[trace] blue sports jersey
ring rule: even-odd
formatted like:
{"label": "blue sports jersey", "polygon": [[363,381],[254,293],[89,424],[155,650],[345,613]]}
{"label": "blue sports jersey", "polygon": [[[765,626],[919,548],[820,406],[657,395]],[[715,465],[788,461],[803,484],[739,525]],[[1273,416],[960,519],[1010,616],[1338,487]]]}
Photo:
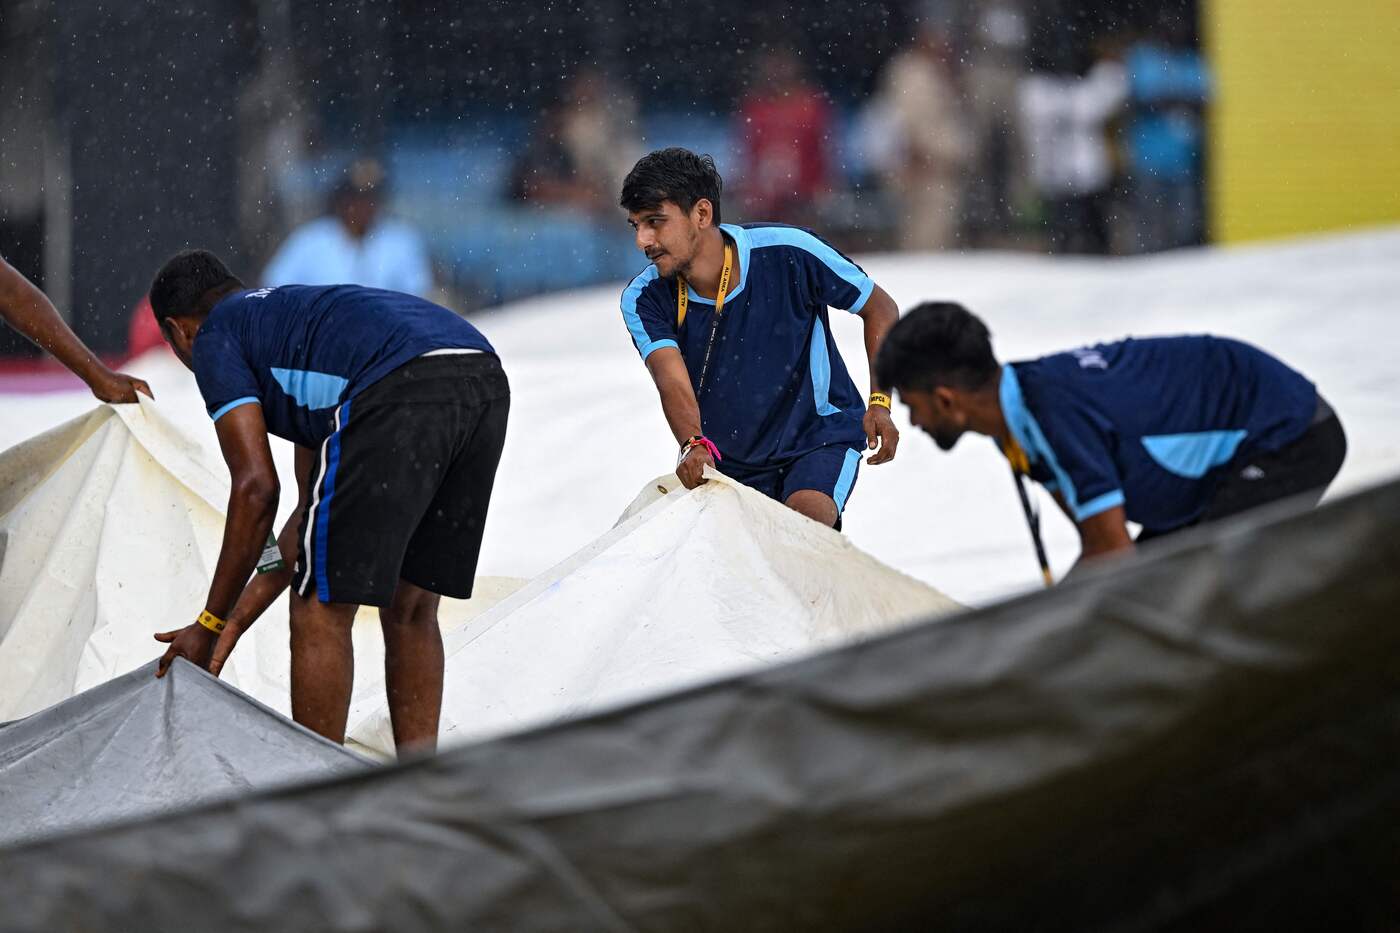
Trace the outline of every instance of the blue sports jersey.
{"label": "blue sports jersey", "polygon": [[689,289],[686,320],[678,329],[677,279],[660,277],[654,264],[638,275],[624,291],[621,304],[624,321],[643,360],[662,346],[680,349],[698,398],[704,432],[718,447],[725,461],[752,467],[784,462],[831,443],[865,449],[864,404],[829,333],[828,306],[859,313],[875,286],[860,267],[807,230],[776,224],[724,225],[720,228],[737,247],[740,281],[725,300],[703,389],[698,385],[715,306]]}
{"label": "blue sports jersey", "polygon": [[1238,455],[1279,449],[1304,434],[1317,408],[1317,392],[1311,382],[1276,359],[1246,343],[1207,336],[1128,339],[1004,366],[999,395],[1007,425],[1030,459],[1032,478],[1060,493],[1078,522],[1122,504],[1129,519],[1153,531],[1166,531],[1194,522],[1207,509],[1225,465]]}
{"label": "blue sports jersey", "polygon": [[192,350],[196,379],[210,415],[215,421],[232,409],[249,402],[260,402],[269,432],[300,445],[314,448],[332,432],[334,409],[411,359],[435,350],[453,348],[495,352],[479,331],[452,311],[407,294],[347,285],[329,286],[286,286],[236,292],[219,301],[197,333]]}

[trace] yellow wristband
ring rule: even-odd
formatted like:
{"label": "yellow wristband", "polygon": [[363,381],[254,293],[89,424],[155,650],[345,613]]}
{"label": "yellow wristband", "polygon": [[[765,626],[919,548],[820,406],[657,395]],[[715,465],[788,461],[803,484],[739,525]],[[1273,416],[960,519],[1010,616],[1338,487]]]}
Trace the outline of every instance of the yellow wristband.
{"label": "yellow wristband", "polygon": [[213,632],[217,634],[221,633],[226,626],[226,621],[214,615],[205,609],[198,618],[198,623]]}
{"label": "yellow wristband", "polygon": [[891,407],[891,400],[888,394],[878,393],[871,393],[868,400],[869,406],[880,406],[889,410]]}

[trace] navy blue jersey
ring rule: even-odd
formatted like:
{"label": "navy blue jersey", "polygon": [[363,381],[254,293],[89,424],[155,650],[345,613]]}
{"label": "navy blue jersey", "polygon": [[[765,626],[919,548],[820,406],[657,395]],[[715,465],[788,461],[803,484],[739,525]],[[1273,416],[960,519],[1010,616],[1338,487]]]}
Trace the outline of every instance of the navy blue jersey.
{"label": "navy blue jersey", "polygon": [[1239,454],[1276,450],[1303,435],[1317,408],[1316,386],[1285,364],[1246,343],[1207,336],[1128,339],[1004,366],[999,395],[1008,426],[1031,460],[1031,477],[1061,494],[1078,522],[1122,504],[1128,519],[1154,531],[1165,531],[1196,521],[1209,505],[1224,466]]}
{"label": "navy blue jersey", "polygon": [[449,348],[495,352],[478,330],[450,310],[406,294],[348,285],[330,286],[287,286],[235,292],[218,302],[194,338],[193,361],[197,383],[213,420],[244,403],[259,402],[270,432],[302,446],[317,447],[332,431],[334,409],[405,363],[428,352]]}
{"label": "navy blue jersey", "polygon": [[625,289],[621,302],[624,321],[643,360],[661,347],[678,347],[685,361],[701,411],[703,431],[718,447],[725,461],[755,467],[787,461],[826,445],[842,444],[864,450],[864,404],[829,333],[828,306],[859,313],[875,285],[857,265],[807,230],[775,224],[721,225],[721,229],[737,247],[740,282],[725,300],[704,386],[699,383],[715,305],[689,289],[687,317],[678,328],[678,286],[675,278],[662,278],[652,264]]}

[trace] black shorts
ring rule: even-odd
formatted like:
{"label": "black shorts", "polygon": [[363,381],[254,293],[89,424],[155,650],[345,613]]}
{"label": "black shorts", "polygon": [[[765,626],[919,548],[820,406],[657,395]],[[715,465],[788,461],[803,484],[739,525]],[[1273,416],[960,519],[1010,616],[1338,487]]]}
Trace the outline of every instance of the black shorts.
{"label": "black shorts", "polygon": [[[1328,403],[1319,396],[1316,410],[1310,425],[1300,437],[1276,451],[1243,452],[1231,461],[1204,514],[1187,527],[1219,520],[1286,498],[1293,498],[1314,506],[1340,470],[1347,451],[1346,436],[1340,421]],[[1142,530],[1136,541],[1145,542],[1182,529],[1176,528],[1169,531]]]}
{"label": "black shorts", "polygon": [[462,599],[471,595],[491,492],[504,441],[509,408],[509,384],[496,356],[484,353],[424,356],[408,362],[337,408],[333,432],[317,451],[310,499],[301,516],[298,556],[292,584],[303,597],[315,593],[322,602],[388,606],[401,579],[435,593]]}

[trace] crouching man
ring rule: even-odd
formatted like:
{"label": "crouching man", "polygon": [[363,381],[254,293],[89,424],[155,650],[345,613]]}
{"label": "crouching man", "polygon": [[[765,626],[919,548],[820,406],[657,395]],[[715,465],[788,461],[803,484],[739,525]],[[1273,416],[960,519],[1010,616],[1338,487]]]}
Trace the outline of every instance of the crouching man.
{"label": "crouching man", "polygon": [[[1123,340],[1003,365],[995,358],[986,324],[959,304],[933,301],[912,309],[890,330],[875,365],[881,384],[895,389],[909,408],[912,421],[946,452],[969,430],[994,439],[1019,477],[1027,476],[1045,486],[1080,532],[1083,560],[1132,550],[1136,544],[1292,496],[1315,504],[1339,471],[1347,449],[1340,421],[1311,381],[1267,353],[1238,341],[1204,335]],[[1129,520],[1143,526],[1135,540],[1128,531]]]}
{"label": "crouching man", "polygon": [[[397,749],[432,750],[436,744],[442,692],[443,650],[437,619],[439,596],[470,597],[487,511],[507,426],[510,387],[492,347],[474,327],[447,309],[408,295],[354,286],[247,288],[213,254],[188,250],[173,257],[156,275],[149,297],[165,339],[195,375],[233,480],[223,542],[205,607],[190,626],[155,636],[170,645],[159,665],[160,677],[177,655],[217,672],[240,636],[290,583],[291,708],[296,721],[336,742],[344,742],[353,678],[351,624],[360,604],[380,606],[389,708]],[[254,576],[274,521],[279,491],[267,434],[295,443],[300,503],[276,540],[284,565]]]}

